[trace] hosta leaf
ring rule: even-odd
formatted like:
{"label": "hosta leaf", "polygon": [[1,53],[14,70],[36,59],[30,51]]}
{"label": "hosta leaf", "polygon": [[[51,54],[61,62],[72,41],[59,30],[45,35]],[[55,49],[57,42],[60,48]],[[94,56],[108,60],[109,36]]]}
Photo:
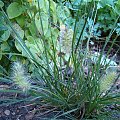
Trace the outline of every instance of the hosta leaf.
{"label": "hosta leaf", "polygon": [[1,36],[0,38],[0,42],[6,41],[9,37],[10,35],[10,31],[9,30],[5,30]]}
{"label": "hosta leaf", "polygon": [[[24,37],[24,32],[20,26],[18,24],[14,23],[13,26],[13,27],[19,36],[23,39]],[[19,52],[20,51],[21,53],[22,48],[20,44],[19,44],[17,40],[15,40],[15,45]],[[13,31],[12,30],[11,34],[15,39],[19,39]]]}
{"label": "hosta leaf", "polygon": [[0,0],[0,7],[1,9],[4,5],[4,3]]}
{"label": "hosta leaf", "polygon": [[120,5],[120,0],[117,0],[117,4]]}
{"label": "hosta leaf", "polygon": [[7,29],[7,27],[5,26],[0,24],[0,31],[8,30]]}
{"label": "hosta leaf", "polygon": [[67,19],[69,16],[70,18],[70,12],[67,7],[63,6],[58,6],[57,9],[57,17],[63,21]]}
{"label": "hosta leaf", "polygon": [[15,40],[15,45],[18,51],[21,52],[22,52],[22,48],[20,44]]}
{"label": "hosta leaf", "polygon": [[53,21],[56,25],[57,21],[57,16],[56,9],[56,5],[54,1],[51,1],[50,6],[51,12],[53,16],[52,15],[53,19]]}
{"label": "hosta leaf", "polygon": [[7,9],[7,12],[9,19],[12,19],[21,15],[23,11],[23,7],[18,3],[16,2],[14,2],[10,4]]}
{"label": "hosta leaf", "polygon": [[[44,11],[48,11],[49,8],[49,4],[48,0],[39,0],[40,9],[42,9]],[[38,6],[38,2],[36,2],[36,6],[39,10]]]}
{"label": "hosta leaf", "polygon": [[[35,19],[35,23],[38,30],[42,35],[43,31],[45,35],[48,29],[48,15],[46,13],[42,12],[40,13],[41,17],[41,20],[40,22],[40,18],[39,13],[36,14]],[[43,30],[42,32],[42,28],[43,26]],[[41,22],[42,21],[42,24],[41,26]]]}
{"label": "hosta leaf", "polygon": [[102,7],[103,7],[107,5],[112,6],[114,6],[114,0],[101,0],[99,3],[99,7],[97,8]]}
{"label": "hosta leaf", "polygon": [[[49,41],[47,42],[50,42],[51,45],[53,41],[55,46],[57,42],[58,41],[56,41],[59,35],[59,30],[55,28],[51,28],[51,31],[49,28],[45,36],[47,40],[48,38]],[[52,36],[52,37],[51,38],[51,36]]]}
{"label": "hosta leaf", "polygon": [[18,24],[22,27],[25,25],[25,16],[24,16],[20,15],[22,16],[17,17],[16,20]]}
{"label": "hosta leaf", "polygon": [[[40,56],[42,54],[44,49],[43,46],[42,41],[38,38],[34,38],[31,36],[27,36],[27,40],[25,42],[26,46],[27,46],[34,56],[36,59],[37,57],[37,61],[39,59],[38,57],[38,53]],[[22,54],[25,54],[23,52],[25,51],[22,51]]]}
{"label": "hosta leaf", "polygon": [[1,45],[1,50],[4,51],[10,51],[10,47],[8,43],[7,42],[3,42]]}
{"label": "hosta leaf", "polygon": [[27,40],[25,42],[27,47],[31,49],[31,51],[33,48],[33,51],[30,52],[36,51],[34,52],[36,53],[41,52],[42,51],[43,53],[43,46],[42,41],[38,38],[34,38],[31,36],[27,36]]}
{"label": "hosta leaf", "polygon": [[[17,24],[15,23],[14,22],[13,27],[19,36],[23,39],[24,37],[24,30],[22,30],[22,28]],[[12,31],[11,33],[14,38],[17,39],[18,39],[18,38],[14,32]]]}
{"label": "hosta leaf", "polygon": [[36,36],[36,31],[37,33],[36,27],[34,23],[35,22],[31,22],[29,28],[29,30],[32,36]]}
{"label": "hosta leaf", "polygon": [[114,9],[117,14],[120,15],[120,6],[119,8],[120,5],[116,5]]}

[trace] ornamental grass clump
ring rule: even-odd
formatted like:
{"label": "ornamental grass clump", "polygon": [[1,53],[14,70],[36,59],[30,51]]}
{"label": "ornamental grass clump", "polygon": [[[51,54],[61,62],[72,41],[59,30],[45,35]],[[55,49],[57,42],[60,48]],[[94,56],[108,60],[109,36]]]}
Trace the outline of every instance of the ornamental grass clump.
{"label": "ornamental grass clump", "polygon": [[28,92],[30,90],[31,86],[31,78],[29,74],[27,72],[24,66],[19,62],[14,62],[11,69],[11,78],[16,86],[20,88],[23,92]]}
{"label": "ornamental grass clump", "polygon": [[[109,35],[106,39],[105,44],[98,57],[95,63],[90,53],[91,53],[89,46],[91,40],[92,32],[89,37],[88,35],[87,42],[84,43],[83,38],[88,19],[93,19],[93,23],[91,25],[89,29],[92,31],[91,29],[94,29],[94,23],[96,22],[97,10],[97,4],[99,1],[91,3],[89,11],[82,15],[83,23],[80,27],[80,31],[78,31],[79,27],[78,25],[80,20],[80,12],[81,4],[76,8],[75,17],[73,20],[71,16],[68,8],[61,3],[60,4],[56,3],[52,0],[44,0],[40,1],[33,0],[35,5],[24,4],[24,7],[28,8],[26,14],[32,22],[28,24],[29,26],[28,30],[25,30],[25,35],[22,39],[19,32],[15,30],[11,23],[3,9],[1,9],[6,20],[11,29],[15,34],[14,40],[18,42],[19,46],[16,46],[22,51],[21,56],[26,57],[30,64],[29,64],[28,68],[31,68],[31,72],[34,77],[34,81],[32,81],[34,84],[31,83],[31,77],[20,62],[15,62],[12,67],[12,76],[11,78],[18,87],[24,91],[22,92],[28,91],[33,100],[37,99],[36,103],[40,103],[43,107],[48,105],[51,110],[51,106],[58,110],[58,111],[54,118],[58,119],[62,116],[71,119],[77,119],[90,118],[94,114],[101,110],[104,106],[115,103],[120,102],[120,94],[114,94],[108,92],[107,94],[103,95],[100,93],[106,93],[114,83],[113,81],[116,77],[116,73],[110,73],[109,76],[105,75],[107,67],[110,65],[108,64],[101,64],[102,57],[104,53],[105,48],[111,37],[114,30],[114,27],[111,31]],[[70,26],[66,27],[65,23],[67,22],[68,17],[71,18],[71,22],[74,21],[74,26]],[[114,45],[115,40],[113,40],[109,50],[108,51],[107,56],[111,50],[113,43]],[[33,44],[38,48],[36,53]],[[35,19],[36,14],[40,19]],[[39,40],[43,44],[37,44]],[[60,13],[58,16],[54,13]],[[62,26],[59,26],[62,20]],[[32,8],[36,9],[31,12]],[[47,8],[45,5],[47,2]],[[34,57],[36,55],[39,57]],[[12,21],[16,20],[16,18]],[[46,113],[50,111],[48,110]]]}

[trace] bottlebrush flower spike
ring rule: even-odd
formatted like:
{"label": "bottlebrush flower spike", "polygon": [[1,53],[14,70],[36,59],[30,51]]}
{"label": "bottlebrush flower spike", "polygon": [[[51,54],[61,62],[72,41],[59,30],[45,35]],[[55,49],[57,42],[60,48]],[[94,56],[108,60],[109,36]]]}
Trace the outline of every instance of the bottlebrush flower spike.
{"label": "bottlebrush flower spike", "polygon": [[73,30],[72,29],[68,29],[65,25],[61,25],[60,28],[60,35],[58,43],[58,46],[62,46],[59,48],[61,48],[61,52],[65,53],[65,57],[68,58],[69,58],[70,53],[71,55],[72,47],[72,42],[73,34]]}
{"label": "bottlebrush flower spike", "polygon": [[100,81],[100,92],[103,93],[104,93],[111,88],[111,87],[114,83],[116,78],[117,78],[117,76],[116,72],[109,72],[109,74],[103,76],[101,80]]}
{"label": "bottlebrush flower spike", "polygon": [[30,76],[25,69],[25,67],[19,62],[14,62],[12,66],[12,77],[11,77],[14,82],[15,86],[16,85],[21,89],[22,89],[23,92],[27,92],[31,87],[31,81],[30,83],[31,77]]}

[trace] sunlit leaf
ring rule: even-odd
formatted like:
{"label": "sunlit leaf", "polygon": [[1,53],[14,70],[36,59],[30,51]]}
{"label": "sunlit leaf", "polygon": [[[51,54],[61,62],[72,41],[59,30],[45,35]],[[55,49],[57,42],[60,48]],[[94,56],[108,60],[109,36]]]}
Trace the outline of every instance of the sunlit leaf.
{"label": "sunlit leaf", "polygon": [[9,30],[5,30],[4,32],[3,30],[3,33],[0,38],[0,42],[2,42],[8,40],[8,39],[10,36],[10,31]]}
{"label": "sunlit leaf", "polygon": [[[48,23],[49,25],[48,20],[48,15],[46,13],[42,12],[40,14],[41,16],[41,20],[38,12],[35,17],[35,23],[38,30],[41,34],[44,32],[45,35],[48,29]],[[42,20],[42,25],[41,23]],[[43,31],[42,30],[43,27]]]}
{"label": "sunlit leaf", "polygon": [[15,2],[14,2],[10,4],[7,9],[7,13],[9,18],[12,19],[19,16],[23,13],[23,8],[19,3]]}

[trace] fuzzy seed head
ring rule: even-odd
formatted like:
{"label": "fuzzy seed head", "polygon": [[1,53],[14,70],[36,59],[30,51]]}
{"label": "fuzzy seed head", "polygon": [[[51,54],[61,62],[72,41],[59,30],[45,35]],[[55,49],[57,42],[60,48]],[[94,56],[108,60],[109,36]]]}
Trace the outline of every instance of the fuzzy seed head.
{"label": "fuzzy seed head", "polygon": [[108,74],[103,76],[101,80],[100,81],[100,92],[103,93],[104,93],[111,88],[111,87],[114,83],[117,76],[116,72],[111,72]]}
{"label": "fuzzy seed head", "polygon": [[58,46],[62,46],[59,48],[61,48],[61,52],[65,53],[65,57],[68,58],[69,58],[70,53],[71,55],[72,48],[71,50],[72,46],[72,42],[73,34],[73,30],[71,29],[66,28],[66,26],[65,25],[61,25],[60,28],[60,34],[58,44]]}
{"label": "fuzzy seed head", "polygon": [[31,82],[30,81],[31,77],[30,76],[25,69],[25,67],[19,62],[14,62],[12,66],[12,77],[11,77],[15,85],[16,85],[21,89],[22,89],[23,92],[27,92],[31,87]]}

